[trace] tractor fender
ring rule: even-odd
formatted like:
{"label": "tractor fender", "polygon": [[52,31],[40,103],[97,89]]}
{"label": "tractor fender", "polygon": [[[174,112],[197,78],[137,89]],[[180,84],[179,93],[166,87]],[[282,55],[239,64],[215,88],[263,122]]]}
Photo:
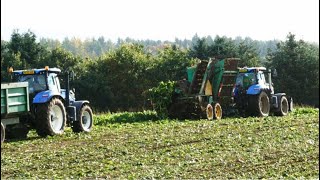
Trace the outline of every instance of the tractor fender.
{"label": "tractor fender", "polygon": [[251,86],[248,88],[248,89],[246,94],[249,95],[255,95],[260,94],[261,90],[265,89],[265,87],[263,85],[259,84],[255,84]]}
{"label": "tractor fender", "polygon": [[37,93],[33,100],[33,104],[36,104],[45,103],[49,101],[54,97],[56,96],[61,97],[60,93],[56,92],[57,91],[48,90],[46,91],[39,92],[38,95]]}
{"label": "tractor fender", "polygon": [[[86,104],[89,104],[89,101],[87,100],[83,100],[79,101],[75,101],[70,105],[73,106],[76,108],[76,114],[79,114],[82,106]],[[75,120],[76,121],[78,121],[76,117]]]}

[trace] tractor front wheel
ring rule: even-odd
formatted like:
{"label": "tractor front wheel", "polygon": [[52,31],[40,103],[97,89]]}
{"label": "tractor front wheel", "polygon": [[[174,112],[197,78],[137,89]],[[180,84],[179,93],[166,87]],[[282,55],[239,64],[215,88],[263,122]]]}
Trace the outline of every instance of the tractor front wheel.
{"label": "tractor front wheel", "polygon": [[90,132],[92,128],[93,124],[93,114],[91,109],[88,105],[84,105],[80,110],[77,116],[77,121],[74,121],[72,127],[73,132]]}
{"label": "tractor front wheel", "polygon": [[49,135],[51,136],[63,134],[65,126],[66,126],[66,111],[64,106],[61,100],[57,98],[53,98],[50,102],[43,104],[38,105],[37,111],[36,122],[36,130],[38,135],[44,137],[48,136]]}
{"label": "tractor front wheel", "polygon": [[279,111],[274,113],[276,114],[274,115],[281,116],[286,116],[288,114],[289,108],[289,104],[287,98],[284,96],[283,95],[280,99],[280,101],[279,106],[280,104]]}

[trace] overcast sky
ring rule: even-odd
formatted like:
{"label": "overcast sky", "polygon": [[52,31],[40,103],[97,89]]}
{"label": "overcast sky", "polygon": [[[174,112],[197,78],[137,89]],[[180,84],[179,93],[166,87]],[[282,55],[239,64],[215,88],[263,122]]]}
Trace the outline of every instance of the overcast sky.
{"label": "overcast sky", "polygon": [[284,40],[289,32],[295,34],[298,39],[319,43],[319,0],[1,0],[1,39],[5,40],[9,40],[14,29],[19,29],[19,33],[24,33],[29,29],[36,34],[38,38],[42,37],[62,40],[66,37],[70,38],[75,37],[83,39],[102,36],[108,39],[115,41],[118,37],[123,38],[129,37],[135,39],[169,40],[172,41],[176,38],[183,39],[191,39],[196,33],[201,37],[210,35],[213,37],[217,35],[234,38],[238,36],[247,37],[257,40],[274,40],[272,39]]}

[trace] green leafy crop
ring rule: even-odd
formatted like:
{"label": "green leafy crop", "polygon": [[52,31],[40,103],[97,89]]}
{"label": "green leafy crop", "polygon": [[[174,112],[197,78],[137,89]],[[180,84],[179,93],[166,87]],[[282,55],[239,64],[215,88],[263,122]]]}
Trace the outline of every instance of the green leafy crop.
{"label": "green leafy crop", "polygon": [[150,99],[155,111],[157,112],[159,117],[164,118],[166,118],[168,114],[168,110],[167,109],[169,105],[172,101],[172,96],[174,92],[176,82],[172,81],[165,82],[161,81],[157,87],[154,87],[148,90],[147,95],[149,99]]}

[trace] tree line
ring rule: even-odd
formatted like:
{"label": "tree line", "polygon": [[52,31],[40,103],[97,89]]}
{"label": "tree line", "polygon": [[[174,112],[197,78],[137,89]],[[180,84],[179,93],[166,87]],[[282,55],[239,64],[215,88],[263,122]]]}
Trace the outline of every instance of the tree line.
{"label": "tree line", "polygon": [[[216,36],[215,38],[194,36],[191,40],[175,40],[175,42],[165,42],[149,40],[139,41],[128,38],[124,40],[118,39],[117,43],[106,41],[102,37],[86,41],[66,38],[63,42],[47,39],[42,39],[38,42],[35,34],[30,31],[23,33],[14,30],[9,41],[1,41],[1,81],[9,81],[7,70],[11,66],[15,69],[42,68],[47,65],[60,68],[64,71],[74,71],[76,75],[71,85],[76,89],[76,99],[88,99],[97,111],[130,111],[150,108],[145,93],[148,89],[158,85],[160,81],[179,80],[185,76],[187,67],[193,64],[199,59],[207,59],[211,57],[237,57],[241,59],[239,66],[264,66],[277,69],[278,76],[273,79],[276,92],[285,92],[294,97],[295,103],[319,106],[319,45],[297,40],[293,34],[289,33],[285,41],[271,41],[261,42],[246,38],[238,38],[234,39],[223,36]],[[261,45],[268,48],[262,53]]]}
{"label": "tree line", "polygon": [[174,42],[169,41],[151,40],[150,39],[144,40],[136,40],[128,37],[124,39],[118,38],[114,43],[110,39],[106,39],[102,36],[97,38],[90,38],[83,40],[75,37],[71,38],[66,37],[65,39],[61,41],[47,38],[40,38],[40,44],[50,49],[54,49],[60,46],[64,49],[71,52],[74,55],[79,55],[83,57],[87,57],[94,58],[100,56],[104,53],[119,47],[121,44],[128,43],[139,44],[143,45],[145,50],[154,54],[161,48],[165,45],[174,45],[180,48],[185,49],[189,49],[201,39],[205,41],[210,46],[215,43],[219,39],[228,39],[232,41],[235,45],[239,45],[241,43],[249,43],[253,46],[255,46],[255,50],[259,57],[263,59],[265,58],[268,52],[268,49],[272,51],[276,50],[276,45],[279,41],[278,40],[260,41],[254,40],[249,37],[241,38],[243,37],[237,37],[233,39],[230,38],[217,36],[213,38],[210,35],[205,37],[199,37],[196,33],[191,40],[187,39],[181,39],[175,38]]}

